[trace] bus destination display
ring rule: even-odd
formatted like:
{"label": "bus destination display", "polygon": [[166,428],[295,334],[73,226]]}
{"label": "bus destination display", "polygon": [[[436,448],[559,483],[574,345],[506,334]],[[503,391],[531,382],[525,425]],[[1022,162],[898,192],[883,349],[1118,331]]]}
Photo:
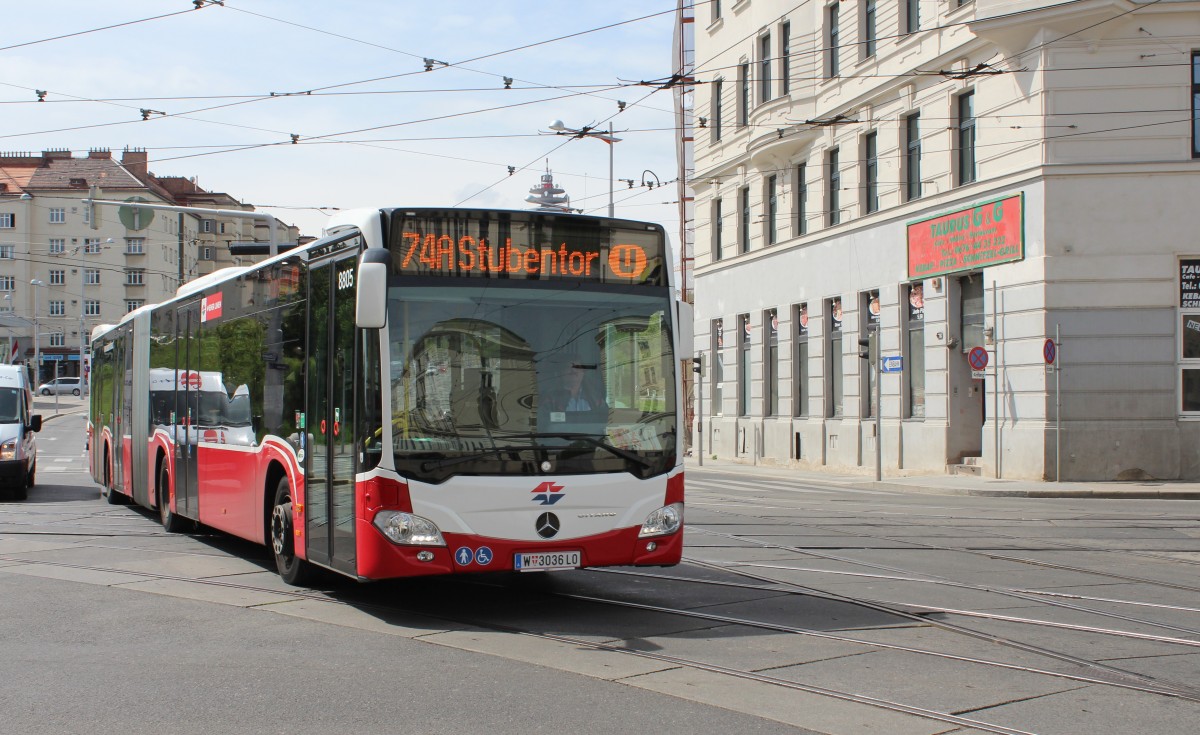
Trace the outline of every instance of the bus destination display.
{"label": "bus destination display", "polygon": [[515,212],[512,218],[483,220],[460,216],[440,217],[397,218],[393,221],[391,246],[394,266],[401,274],[485,278],[589,281],[614,284],[666,285],[664,238],[660,231],[627,229],[600,225],[598,221],[581,218],[577,223],[559,216],[552,222]]}

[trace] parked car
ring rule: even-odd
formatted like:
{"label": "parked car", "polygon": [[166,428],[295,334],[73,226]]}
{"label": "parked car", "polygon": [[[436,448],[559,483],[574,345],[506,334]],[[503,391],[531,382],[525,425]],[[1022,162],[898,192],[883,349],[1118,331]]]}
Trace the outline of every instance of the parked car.
{"label": "parked car", "polygon": [[46,396],[54,394],[70,394],[76,396],[81,395],[81,382],[79,377],[60,377],[41,384],[36,391],[41,395]]}

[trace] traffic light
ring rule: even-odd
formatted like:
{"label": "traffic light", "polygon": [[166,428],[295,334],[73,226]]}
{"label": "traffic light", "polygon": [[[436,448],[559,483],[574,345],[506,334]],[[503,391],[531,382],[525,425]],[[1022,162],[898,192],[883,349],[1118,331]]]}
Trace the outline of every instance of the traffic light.
{"label": "traffic light", "polygon": [[870,362],[868,363],[877,361],[878,353],[878,332],[873,330],[869,332],[868,337],[858,338],[859,352],[859,357]]}

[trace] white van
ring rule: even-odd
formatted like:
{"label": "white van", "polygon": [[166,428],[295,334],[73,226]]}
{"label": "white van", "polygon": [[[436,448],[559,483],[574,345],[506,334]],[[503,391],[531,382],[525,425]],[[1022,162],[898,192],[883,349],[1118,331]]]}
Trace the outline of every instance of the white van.
{"label": "white van", "polygon": [[33,399],[25,368],[21,366],[0,365],[0,483],[11,490],[17,500],[26,499],[28,489],[34,486],[36,469],[36,441],[33,433],[40,431],[43,417],[31,414]]}

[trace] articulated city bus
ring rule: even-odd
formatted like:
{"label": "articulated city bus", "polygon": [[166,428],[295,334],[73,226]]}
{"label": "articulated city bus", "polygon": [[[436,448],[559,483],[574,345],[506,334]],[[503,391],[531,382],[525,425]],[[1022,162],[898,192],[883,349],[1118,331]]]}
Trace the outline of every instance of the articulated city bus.
{"label": "articulated city bus", "polygon": [[666,236],[658,224],[568,214],[470,209],[386,209],[341,213],[323,238],[246,268],[228,268],[184,285],[169,302],[144,307],[93,333],[89,436],[90,470],[110,503],[134,502],[157,511],[166,530],[178,533],[198,524],[271,546],[280,576],[301,585],[318,566],[363,580],[437,574],[679,563],[682,549],[683,487],[680,360],[690,357],[690,317],[676,297]]}

